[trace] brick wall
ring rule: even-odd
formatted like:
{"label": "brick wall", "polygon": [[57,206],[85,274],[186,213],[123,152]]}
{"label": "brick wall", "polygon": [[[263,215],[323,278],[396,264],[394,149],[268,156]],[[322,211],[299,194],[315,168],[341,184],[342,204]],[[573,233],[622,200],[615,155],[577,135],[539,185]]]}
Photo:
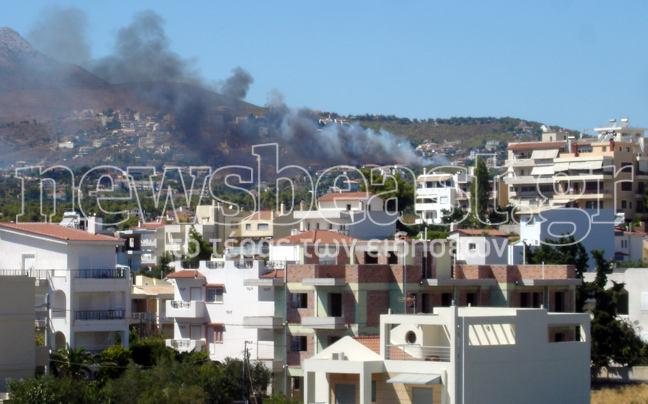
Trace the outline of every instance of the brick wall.
{"label": "brick wall", "polygon": [[370,327],[379,326],[380,322],[380,314],[386,314],[389,306],[389,291],[367,291],[367,326]]}
{"label": "brick wall", "polygon": [[[495,279],[501,283],[513,283],[522,279],[543,279],[543,265],[516,265],[512,266],[504,265],[456,265],[454,271],[454,279]],[[544,279],[574,279],[576,275],[574,265],[544,265]]]}

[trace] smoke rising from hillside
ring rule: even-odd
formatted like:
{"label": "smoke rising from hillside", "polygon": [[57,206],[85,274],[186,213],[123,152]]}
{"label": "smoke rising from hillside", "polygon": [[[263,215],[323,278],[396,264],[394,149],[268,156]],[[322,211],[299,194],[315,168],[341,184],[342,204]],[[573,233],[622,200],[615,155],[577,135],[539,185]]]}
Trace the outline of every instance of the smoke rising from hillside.
{"label": "smoke rising from hillside", "polygon": [[272,109],[276,114],[280,135],[293,150],[302,158],[313,158],[320,162],[332,165],[339,164],[355,164],[366,163],[387,164],[400,163],[419,166],[433,163],[417,156],[411,144],[406,138],[398,136],[384,130],[377,132],[371,129],[362,128],[357,122],[349,125],[333,124],[328,124],[320,128],[316,118],[317,114],[308,109],[295,110],[283,106]]}
{"label": "smoke rising from hillside", "polygon": [[220,87],[219,92],[226,96],[241,100],[245,98],[250,86],[254,80],[252,76],[246,71],[240,67],[238,67],[232,70],[233,75],[224,82]]}
{"label": "smoke rising from hillside", "polygon": [[86,36],[88,22],[85,14],[80,10],[74,7],[64,8],[52,5],[42,9],[36,23],[28,33],[27,37],[31,44],[42,52],[58,60],[80,66],[89,61],[91,57],[91,48]]}

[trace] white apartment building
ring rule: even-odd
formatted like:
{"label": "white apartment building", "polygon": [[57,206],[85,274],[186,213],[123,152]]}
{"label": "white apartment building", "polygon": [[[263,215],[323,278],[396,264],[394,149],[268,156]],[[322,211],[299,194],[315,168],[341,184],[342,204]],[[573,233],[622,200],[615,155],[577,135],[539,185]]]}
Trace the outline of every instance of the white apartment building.
{"label": "white apartment building", "polygon": [[590,319],[588,314],[567,314],[549,313],[543,309],[486,308],[477,307],[459,308],[455,307],[435,309],[435,314],[417,315],[382,315],[380,319],[380,336],[344,337],[304,362],[304,403],[352,403],[369,404],[373,402],[410,404],[543,403],[571,402],[586,403],[590,398]]}
{"label": "white apartment building", "polygon": [[454,231],[449,234],[448,239],[455,243],[455,263],[462,265],[506,265],[508,262],[508,254],[509,239],[508,235],[497,230],[488,229],[460,229]]}
{"label": "white apartment building", "polygon": [[284,284],[283,275],[277,277],[277,271],[267,268],[262,260],[218,260],[216,261],[202,261],[192,269],[182,269],[182,263],[176,262],[176,272],[169,274],[167,278],[174,286],[174,300],[166,302],[166,316],[174,321],[173,339],[166,340],[167,346],[182,352],[206,350],[213,361],[223,361],[226,357],[242,358],[243,350],[247,347],[251,360],[263,361],[274,374],[275,380],[282,386],[286,345],[284,327],[285,298],[283,293],[275,293],[277,288],[282,288]]}
{"label": "white apartment building", "polygon": [[317,200],[317,210],[305,211],[293,211],[293,218],[299,231],[320,230],[327,230],[336,231],[360,239],[383,239],[391,237],[396,231],[396,223],[399,213],[386,211],[385,202],[381,197],[367,192],[343,192],[324,195]]}
{"label": "white apartment building", "polygon": [[128,346],[128,328],[130,313],[130,290],[131,282],[129,269],[117,266],[116,247],[123,245],[123,240],[111,236],[95,234],[77,229],[49,223],[0,223],[0,248],[3,258],[0,262],[0,270],[26,274],[36,278],[36,310],[39,317],[45,317],[47,325],[46,340],[51,348],[56,350],[68,344],[74,348],[82,347],[91,352],[101,352],[115,343],[115,334],[120,332],[122,345]]}
{"label": "white apartment building", "polygon": [[638,217],[644,218],[644,196],[645,182],[648,178],[648,158],[645,147],[645,128],[631,128],[627,119],[611,120],[606,126],[594,129],[598,135],[593,138],[567,138],[564,133],[545,133],[542,139],[551,141],[509,144],[508,149],[507,171],[505,181],[508,187],[510,204],[535,208],[562,206],[580,208],[593,208],[614,209],[622,219],[633,220]]}
{"label": "white apartment building", "polygon": [[444,215],[443,210],[450,212],[456,207],[468,208],[469,194],[469,189],[472,178],[467,172],[463,171],[455,174],[437,172],[425,173],[417,178],[416,183],[416,189],[415,212],[420,215],[421,219],[417,219],[417,224],[440,224]]}

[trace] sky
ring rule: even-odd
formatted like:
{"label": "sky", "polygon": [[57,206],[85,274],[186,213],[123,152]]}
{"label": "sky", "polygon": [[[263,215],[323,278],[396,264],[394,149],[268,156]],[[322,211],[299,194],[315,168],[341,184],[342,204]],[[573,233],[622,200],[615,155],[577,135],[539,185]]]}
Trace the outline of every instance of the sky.
{"label": "sky", "polygon": [[424,1],[408,0],[338,1],[293,0],[271,1],[103,1],[0,1],[0,26],[9,26],[25,37],[36,24],[43,9],[76,7],[87,15],[87,35],[93,59],[110,55],[118,30],[132,22],[135,13],[151,9],[162,17],[172,50],[185,59],[191,59],[206,81],[226,80],[239,65],[255,78],[244,101],[264,106],[271,90],[281,91],[287,105],[346,114],[382,114],[421,119],[460,116],[514,117],[579,130],[603,126],[611,118],[629,117],[631,126],[648,127],[648,36],[645,23],[648,17],[648,2],[570,1]]}

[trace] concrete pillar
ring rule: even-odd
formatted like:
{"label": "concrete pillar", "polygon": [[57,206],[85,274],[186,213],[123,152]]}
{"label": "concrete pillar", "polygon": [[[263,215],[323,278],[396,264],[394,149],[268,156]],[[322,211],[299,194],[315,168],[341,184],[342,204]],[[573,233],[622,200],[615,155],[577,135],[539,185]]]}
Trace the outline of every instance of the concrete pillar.
{"label": "concrete pillar", "polygon": [[372,374],[367,369],[363,369],[359,376],[359,404],[371,404],[371,384],[372,386],[371,380]]}

